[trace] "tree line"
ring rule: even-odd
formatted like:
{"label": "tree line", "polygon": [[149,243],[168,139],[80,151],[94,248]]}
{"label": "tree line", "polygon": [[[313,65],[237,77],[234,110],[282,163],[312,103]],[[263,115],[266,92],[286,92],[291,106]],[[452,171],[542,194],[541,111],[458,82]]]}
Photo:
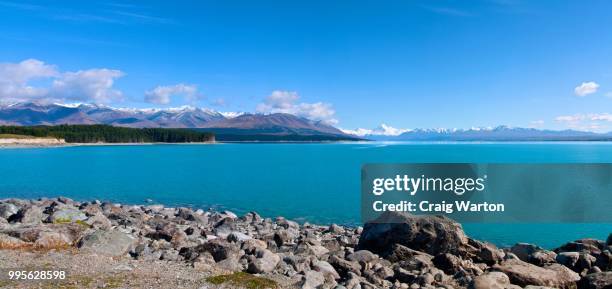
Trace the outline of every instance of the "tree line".
{"label": "tree line", "polygon": [[108,125],[58,125],[56,126],[0,126],[0,134],[9,134],[24,135],[38,137],[53,137],[64,140],[69,143],[94,143],[98,142],[111,143],[144,143],[149,142],[172,143],[205,142],[214,141],[214,133],[203,132],[186,129],[146,128],[138,128],[116,127]]}

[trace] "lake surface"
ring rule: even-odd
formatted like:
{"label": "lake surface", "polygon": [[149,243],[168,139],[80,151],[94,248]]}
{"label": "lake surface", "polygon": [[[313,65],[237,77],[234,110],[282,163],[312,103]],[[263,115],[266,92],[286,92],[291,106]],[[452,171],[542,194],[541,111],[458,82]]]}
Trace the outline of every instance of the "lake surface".
{"label": "lake surface", "polygon": [[[143,204],[147,199],[170,206],[185,206],[228,209],[240,213],[255,211],[267,217],[279,216],[316,223],[358,224],[360,215],[360,168],[363,163],[460,162],[537,163],[586,163],[593,162],[612,163],[612,143],[360,143],[280,144],[234,143],[209,145],[138,145],[116,146],[84,146],[49,148],[0,149],[0,198],[14,197],[29,198],[64,196],[83,201],[96,199],[131,204]],[[605,239],[612,230],[612,224],[463,224],[470,237],[489,241],[503,246],[521,242],[528,242],[551,248],[571,240],[588,237]]]}

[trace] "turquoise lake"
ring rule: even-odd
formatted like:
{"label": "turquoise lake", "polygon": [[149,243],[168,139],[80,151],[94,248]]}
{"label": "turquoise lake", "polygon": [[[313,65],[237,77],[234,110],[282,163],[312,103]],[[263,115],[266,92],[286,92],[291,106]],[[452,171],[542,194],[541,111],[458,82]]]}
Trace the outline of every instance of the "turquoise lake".
{"label": "turquoise lake", "polygon": [[[360,167],[365,163],[458,162],[537,163],[612,163],[612,143],[320,143],[306,144],[280,143],[240,143],[205,145],[143,145],[5,149],[0,149],[0,198],[16,197],[22,198],[54,197],[60,195],[83,201],[96,199],[131,204],[143,204],[147,199],[169,206],[227,209],[240,213],[255,211],[266,217],[284,216],[288,218],[316,223],[358,224],[360,211]],[[612,224],[464,224],[465,231],[472,237],[505,246],[520,242],[534,243],[550,248],[578,238],[592,238],[605,239],[612,230]]]}

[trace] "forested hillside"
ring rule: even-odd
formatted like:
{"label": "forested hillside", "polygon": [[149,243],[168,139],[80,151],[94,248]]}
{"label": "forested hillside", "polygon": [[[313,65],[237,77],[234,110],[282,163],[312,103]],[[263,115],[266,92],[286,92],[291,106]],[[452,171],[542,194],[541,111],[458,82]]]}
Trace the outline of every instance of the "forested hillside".
{"label": "forested hillside", "polygon": [[206,132],[201,132],[185,129],[145,128],[135,128],[117,127],[105,125],[59,125],[57,126],[0,126],[0,134],[6,134],[23,135],[39,137],[53,137],[64,140],[69,143],[94,143],[98,142],[111,143],[139,143],[150,142],[173,143],[204,142],[214,141],[214,134]]}

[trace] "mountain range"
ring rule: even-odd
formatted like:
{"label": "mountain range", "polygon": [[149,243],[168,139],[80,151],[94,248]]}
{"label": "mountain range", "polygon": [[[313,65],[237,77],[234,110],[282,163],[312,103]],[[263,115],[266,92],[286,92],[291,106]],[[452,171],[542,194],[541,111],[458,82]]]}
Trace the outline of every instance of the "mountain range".
{"label": "mountain range", "polygon": [[176,128],[187,128],[215,132],[217,140],[234,141],[252,140],[263,141],[291,141],[356,140],[361,138],[347,134],[334,127],[319,121],[315,121],[289,114],[280,113],[266,114],[234,113],[222,113],[211,110],[186,106],[178,108],[154,109],[115,108],[102,105],[88,104],[77,104],[73,105],[59,104],[47,104],[28,102],[0,106],[0,125],[16,125],[21,126],[75,124],[103,124],[117,126],[140,128],[145,127]]}
{"label": "mountain range", "polygon": [[214,132],[219,141],[311,141],[356,140],[415,141],[585,141],[612,141],[612,133],[600,133],[572,130],[543,130],[531,128],[516,128],[505,126],[492,128],[452,129],[419,129],[409,130],[397,135],[376,134],[354,135],[320,121],[316,121],[286,113],[259,114],[245,113],[223,113],[212,110],[186,106],[177,108],[151,109],[119,108],[93,104],[48,104],[29,102],[6,105],[0,105],[0,125],[33,126],[38,125],[81,124],[103,124],[117,126],[140,128],[147,127],[172,128],[186,128]]}
{"label": "mountain range", "polygon": [[373,140],[398,141],[612,141],[612,133],[601,133],[573,130],[543,130],[532,128],[526,128],[502,126],[491,128],[451,129],[420,129],[410,130],[397,135],[365,135],[362,137]]}

